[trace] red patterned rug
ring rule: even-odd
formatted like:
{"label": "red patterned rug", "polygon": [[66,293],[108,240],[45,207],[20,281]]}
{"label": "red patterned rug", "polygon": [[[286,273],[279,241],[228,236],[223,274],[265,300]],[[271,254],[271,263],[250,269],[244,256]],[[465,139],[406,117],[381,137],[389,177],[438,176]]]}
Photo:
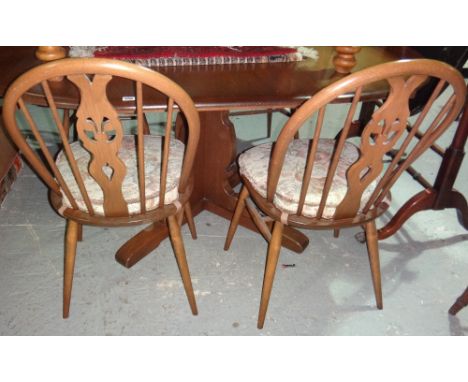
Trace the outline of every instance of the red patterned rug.
{"label": "red patterned rug", "polygon": [[300,61],[306,58],[317,59],[317,53],[313,48],[295,47],[263,46],[164,46],[135,46],[137,47],[121,46],[81,47],[70,47],[69,57],[96,57],[118,59],[132,62],[147,66],[175,66],[198,65],[227,64],[262,63],[267,63]]}

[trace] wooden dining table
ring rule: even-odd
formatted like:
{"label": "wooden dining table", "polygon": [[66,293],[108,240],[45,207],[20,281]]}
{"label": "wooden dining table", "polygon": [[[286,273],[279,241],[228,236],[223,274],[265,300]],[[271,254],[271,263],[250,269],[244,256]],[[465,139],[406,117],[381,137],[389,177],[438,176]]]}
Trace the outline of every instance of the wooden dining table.
{"label": "wooden dining table", "polygon": [[[307,59],[295,62],[163,67],[154,68],[180,85],[190,94],[200,114],[201,124],[200,141],[194,167],[194,189],[190,200],[194,216],[205,209],[226,219],[231,219],[237,200],[235,188],[239,181],[236,162],[237,153],[235,128],[229,116],[232,111],[247,110],[267,110],[294,109],[326,86],[346,75],[337,72],[333,62],[336,52],[333,47],[314,47],[319,55],[317,59]],[[162,221],[147,227],[128,240],[116,253],[117,261],[128,268],[132,266],[156,248],[168,235],[167,227]],[[21,73],[41,63],[34,55],[36,47],[0,47],[0,94],[3,95],[9,83]],[[393,60],[419,58],[419,54],[407,47],[363,47],[356,55],[356,65],[352,68],[352,72],[368,67]],[[298,253],[302,252],[308,245],[308,238],[296,229],[285,227],[282,245]],[[131,108],[121,100],[123,93],[132,91],[123,85],[110,91],[109,97],[120,111],[132,113]],[[78,102],[77,92],[64,89],[59,98],[60,108],[75,109]],[[165,108],[165,100],[157,95],[145,97],[145,112]],[[384,97],[388,89],[377,86],[366,90],[363,99],[367,101]],[[405,222],[401,218],[381,230],[382,236],[393,233]],[[247,212],[241,218],[240,224],[252,230],[258,230]],[[179,118],[176,123],[176,133],[182,140],[184,134],[183,119]],[[38,96],[36,104],[46,106],[42,97]],[[451,170],[451,176],[458,172],[459,162]],[[451,190],[451,185],[446,183],[442,185]],[[454,149],[460,157],[460,147]],[[340,102],[349,101],[345,96]],[[60,91],[60,85],[56,85],[56,91]],[[464,142],[457,144],[463,149]],[[432,206],[423,205],[426,209]]]}

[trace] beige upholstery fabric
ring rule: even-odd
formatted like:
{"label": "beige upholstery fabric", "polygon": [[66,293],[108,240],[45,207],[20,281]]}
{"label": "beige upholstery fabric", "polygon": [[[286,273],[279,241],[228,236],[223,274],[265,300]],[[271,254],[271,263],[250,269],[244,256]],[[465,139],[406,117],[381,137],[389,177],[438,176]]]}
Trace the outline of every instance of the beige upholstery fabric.
{"label": "beige upholstery fabric", "polygon": [[[296,214],[298,206],[302,182],[306,161],[309,141],[297,139],[290,144],[285,158],[276,193],[273,201],[276,207],[289,214]],[[308,217],[315,217],[319,206],[335,142],[333,139],[320,139],[317,150],[316,159],[308,189],[302,214]],[[246,177],[259,194],[266,198],[268,168],[271,156],[272,144],[267,143],[255,147],[243,153],[239,158],[239,165],[241,174]],[[336,208],[343,199],[347,190],[346,171],[359,157],[359,149],[354,144],[346,142],[334,177],[323,215],[324,218],[332,218]],[[361,200],[361,207],[366,203],[378,181],[374,180],[366,189]]]}
{"label": "beige upholstery fabric", "polygon": [[[148,211],[157,208],[159,202],[162,137],[149,135],[144,137],[146,207]],[[125,165],[127,170],[122,187],[123,196],[128,206],[128,210],[130,214],[140,213],[140,204],[137,165],[136,136],[123,136],[122,143],[118,155]],[[89,164],[91,157],[89,152],[83,148],[79,142],[73,142],[71,146],[94,210],[97,215],[104,215],[103,204],[103,193],[100,187],[88,171]],[[178,199],[178,186],[182,165],[185,147],[183,143],[171,138],[170,145],[168,171],[165,199],[165,204],[170,204]],[[80,210],[88,212],[83,198],[73,175],[65,154],[62,150],[57,157],[56,162],[72,194],[75,198]],[[71,207],[70,203],[62,191],[64,206]],[[111,175],[112,169],[105,168],[106,175]]]}

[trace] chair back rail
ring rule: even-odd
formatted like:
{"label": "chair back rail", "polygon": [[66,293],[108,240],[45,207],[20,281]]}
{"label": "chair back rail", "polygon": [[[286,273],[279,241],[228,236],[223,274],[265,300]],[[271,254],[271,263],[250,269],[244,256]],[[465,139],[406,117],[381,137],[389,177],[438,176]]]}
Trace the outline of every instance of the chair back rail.
{"label": "chair back rail", "polygon": [[[315,115],[317,119],[313,136],[309,142],[296,216],[302,217],[308,188],[313,179],[312,175],[317,156],[318,141],[326,129],[324,119],[326,106],[345,95],[354,94],[353,100],[348,109],[339,138],[335,141],[321,195],[315,220],[322,218],[333,183],[336,172],[354,117],[364,89],[379,81],[386,81],[389,88],[388,95],[380,107],[375,110],[371,118],[363,130],[358,147],[359,157],[346,171],[347,192],[336,208],[333,219],[352,219],[361,211],[364,215],[384,201],[390,190],[401,174],[427,149],[443,134],[459,114],[465,102],[466,88],[462,75],[450,65],[434,60],[422,59],[393,62],[375,66],[347,76],[324,89],[303,104],[291,117],[282,130],[274,146],[268,171],[266,201],[272,203],[276,193],[287,151],[299,129]],[[432,79],[437,79],[437,84],[420,112],[412,128],[407,129],[410,112],[409,103],[420,87]],[[442,108],[431,120],[433,113],[429,113],[434,102],[443,90],[450,93]],[[361,205],[363,193],[373,181],[376,185],[364,206]],[[384,156],[391,151],[394,155],[391,163],[384,170]],[[422,137],[411,149],[408,155],[404,156],[416,134]],[[421,131],[422,124],[428,127]]]}
{"label": "chair back rail", "polygon": [[[65,155],[82,199],[90,216],[96,215],[90,196],[73,151],[67,127],[63,123],[59,113],[59,103],[54,97],[54,86],[72,86],[78,88],[80,99],[76,114],[76,128],[81,145],[90,153],[88,172],[101,188],[103,195],[103,208],[105,217],[122,217],[129,216],[127,204],[124,198],[122,187],[128,168],[119,156],[124,134],[119,114],[107,97],[107,89],[113,81],[129,80],[134,82],[134,113],[137,118],[136,143],[136,157],[140,214],[147,213],[146,209],[145,158],[145,132],[144,97],[145,91],[157,91],[166,95],[168,99],[166,113],[165,134],[162,140],[159,199],[158,207],[164,207],[167,183],[170,142],[173,125],[173,117],[175,109],[184,115],[188,127],[188,131],[178,190],[183,194],[189,184],[189,179],[199,138],[199,117],[192,100],[184,90],[170,79],[152,70],[124,62],[113,60],[93,59],[66,59],[54,61],[34,68],[21,76],[11,85],[4,98],[3,115],[5,125],[12,138],[37,173],[55,194],[60,195],[62,190],[69,201],[73,209],[78,209],[78,203],[46,144],[40,128],[29,109],[26,101],[28,91],[40,87],[46,100]],[[37,143],[45,161],[35,152],[18,126],[17,113],[22,113]],[[49,80],[64,77],[60,82]]]}

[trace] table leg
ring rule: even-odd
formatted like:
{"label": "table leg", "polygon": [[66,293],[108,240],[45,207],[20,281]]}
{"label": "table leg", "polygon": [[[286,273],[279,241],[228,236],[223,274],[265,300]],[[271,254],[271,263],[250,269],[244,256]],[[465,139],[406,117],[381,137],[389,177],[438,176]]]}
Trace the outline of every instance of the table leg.
{"label": "table leg", "polygon": [[463,294],[459,297],[458,298],[454,304],[453,304],[449,310],[449,313],[452,315],[456,315],[460,310],[468,305],[468,289],[467,287]]}
{"label": "table leg", "polygon": [[457,176],[461,166],[464,155],[464,147],[468,137],[468,101],[464,109],[463,114],[452,142],[450,146],[445,152],[433,188],[427,189],[412,197],[395,215],[386,226],[382,227],[378,232],[378,236],[379,240],[385,239],[397,231],[411,216],[417,212],[431,209],[436,210],[440,210],[448,208],[456,208],[458,213],[458,219],[464,228],[468,230],[468,205],[464,196],[453,188]]}

